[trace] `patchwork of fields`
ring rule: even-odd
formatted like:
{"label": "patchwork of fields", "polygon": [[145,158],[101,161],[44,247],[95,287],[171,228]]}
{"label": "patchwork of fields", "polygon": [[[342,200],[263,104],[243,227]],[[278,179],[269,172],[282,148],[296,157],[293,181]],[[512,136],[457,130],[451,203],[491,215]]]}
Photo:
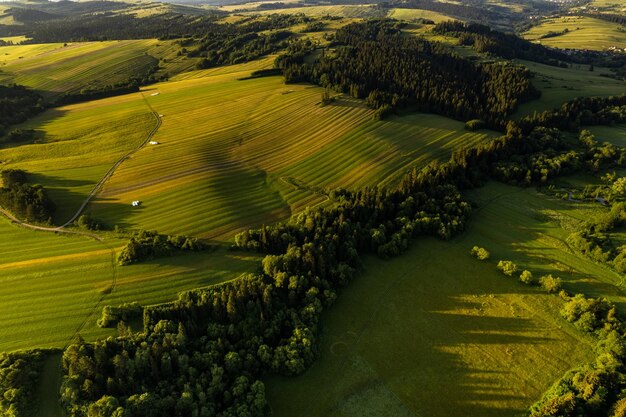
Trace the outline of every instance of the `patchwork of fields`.
{"label": "patchwork of fields", "polygon": [[0,282],[3,289],[0,293],[0,352],[31,347],[64,347],[78,332],[88,340],[113,334],[113,330],[96,328],[96,322],[104,305],[115,305],[135,301],[144,305],[170,301],[176,297],[177,292],[214,284],[235,278],[245,272],[253,271],[261,258],[253,254],[230,252],[222,248],[214,251],[161,259],[136,265],[122,267],[116,266],[116,255],[127,240],[113,234],[103,234],[101,242],[88,237],[34,231],[14,226],[4,219],[0,219],[0,245],[3,255],[0,265]]}
{"label": "patchwork of fields", "polygon": [[[626,32],[620,29],[620,25],[616,23],[594,18],[579,16],[563,16],[565,17],[549,18],[539,25],[533,27],[522,35],[527,39],[535,41],[549,47],[599,50],[605,50],[612,46],[623,48],[626,44]],[[551,32],[560,33],[564,31],[566,28],[568,32],[552,37],[542,38],[540,37]]]}
{"label": "patchwork of fields", "polygon": [[[379,122],[371,120],[373,112],[358,100],[343,98],[328,106],[319,106],[322,89],[307,85],[284,85],[280,77],[237,80],[249,74],[251,64],[242,64],[240,72],[234,67],[218,70],[199,71],[199,76],[158,84],[143,92],[59,108],[43,114],[23,126],[41,131],[43,142],[0,150],[0,157],[7,167],[25,169],[35,174],[35,180],[48,188],[59,209],[55,221],[60,224],[72,214],[115,160],[141,143],[154,124],[150,109],[162,115],[162,126],[153,138],[159,145],[145,147],[122,164],[90,207],[91,213],[111,226],[156,229],[162,232],[190,234],[207,238],[231,238],[234,232],[243,228],[284,219],[308,205],[325,202],[324,189],[395,183],[410,166],[448,157],[454,149],[491,139],[496,134],[464,131],[463,124],[439,116],[419,114],[395,117]],[[139,199],[144,203],[138,208],[131,207],[130,201]],[[258,64],[264,67],[270,60],[262,60]]]}

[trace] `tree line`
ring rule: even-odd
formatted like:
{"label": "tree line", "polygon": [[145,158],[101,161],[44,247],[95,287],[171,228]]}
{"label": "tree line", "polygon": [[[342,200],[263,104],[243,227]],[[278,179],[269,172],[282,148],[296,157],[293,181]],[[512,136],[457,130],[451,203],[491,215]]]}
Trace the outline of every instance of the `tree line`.
{"label": "tree line", "polygon": [[476,63],[452,54],[445,46],[402,34],[398,23],[387,20],[379,20],[351,24],[339,29],[335,35],[334,52],[324,53],[313,65],[292,57],[283,58],[278,64],[283,66],[286,82],[306,81],[335,89],[366,100],[373,108],[408,106],[462,120],[481,119],[493,127],[502,128],[508,115],[512,114],[519,104],[538,97],[540,93],[531,84],[529,71],[523,67],[508,63]]}

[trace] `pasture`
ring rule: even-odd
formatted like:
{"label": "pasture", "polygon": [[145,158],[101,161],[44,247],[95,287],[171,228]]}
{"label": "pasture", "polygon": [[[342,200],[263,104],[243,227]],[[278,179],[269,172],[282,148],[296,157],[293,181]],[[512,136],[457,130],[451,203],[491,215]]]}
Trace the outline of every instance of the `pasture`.
{"label": "pasture", "polygon": [[96,328],[96,322],[105,304],[115,305],[135,301],[145,305],[174,300],[178,292],[214,284],[238,277],[241,273],[255,270],[260,258],[253,254],[230,252],[223,248],[212,251],[160,259],[135,265],[120,267],[115,264],[116,256],[126,239],[111,233],[102,235],[103,241],[84,236],[34,231],[17,227],[2,218],[0,222],[0,245],[3,255],[0,265],[0,279],[3,289],[0,295],[0,351],[6,351],[36,347],[64,347],[78,332],[88,340],[113,334],[113,330]]}
{"label": "pasture", "polygon": [[75,93],[85,88],[93,88],[126,81],[132,76],[146,73],[150,67],[159,63],[159,58],[165,58],[167,62],[161,62],[164,71],[174,73],[193,67],[195,61],[175,56],[179,48],[171,41],[136,40],[69,43],[31,44],[0,47],[0,83],[17,83],[39,90],[44,94],[53,96],[63,93]]}
{"label": "pasture", "polygon": [[[449,243],[427,238],[416,240],[409,252],[388,263],[373,258],[365,261],[365,272],[354,280],[325,315],[319,359],[304,376],[293,378],[271,377],[266,380],[269,400],[276,416],[346,416],[369,415],[419,416],[519,416],[566,370],[588,360],[591,352],[590,341],[559,317],[560,300],[499,274],[495,268],[495,257],[484,263],[469,256],[469,250],[480,236],[475,230]],[[484,227],[485,213],[479,212],[472,221],[473,227]],[[318,390],[322,386],[333,387],[326,390]]]}
{"label": "pasture", "polygon": [[[468,194],[477,205],[467,232],[449,242],[426,238],[416,240],[407,254],[387,262],[372,258],[365,261],[365,271],[353,281],[324,316],[319,360],[302,376],[294,378],[272,377],[266,379],[269,401],[277,417],[386,415],[403,416],[520,416],[567,370],[591,359],[592,341],[560,317],[561,299],[498,273],[495,266],[500,259],[512,259],[522,269],[528,269],[537,277],[549,273],[562,277],[566,290],[594,296],[606,296],[619,304],[621,314],[626,313],[621,276],[571,252],[564,241],[569,227],[594,212],[598,206],[551,199],[533,189],[523,189],[492,183]],[[483,263],[473,258],[468,253],[475,244],[491,251],[491,258]]]}
{"label": "pasture", "polygon": [[546,65],[529,61],[517,60],[535,74],[532,80],[533,85],[542,92],[539,99],[530,101],[521,105],[515,115],[519,117],[538,111],[550,110],[559,106],[565,102],[577,97],[590,96],[600,96],[604,97],[626,93],[626,81],[606,77],[612,73],[607,69],[595,67],[591,72],[588,65],[571,64],[570,68],[564,68]]}
{"label": "pasture", "polygon": [[626,125],[616,125],[612,126],[595,126],[587,128],[595,135],[597,140],[602,141],[606,141],[618,146],[622,147],[626,146]]}
{"label": "pasture", "polygon": [[[564,16],[555,18],[547,18],[541,24],[534,26],[529,30],[522,34],[524,38],[550,47],[579,49],[600,50],[607,50],[610,46],[615,46],[623,48],[626,43],[626,31],[620,28],[620,24],[609,22],[604,20],[580,16]],[[558,33],[564,31],[566,28],[568,32],[555,36],[541,39],[540,37],[549,33],[554,32]]]}

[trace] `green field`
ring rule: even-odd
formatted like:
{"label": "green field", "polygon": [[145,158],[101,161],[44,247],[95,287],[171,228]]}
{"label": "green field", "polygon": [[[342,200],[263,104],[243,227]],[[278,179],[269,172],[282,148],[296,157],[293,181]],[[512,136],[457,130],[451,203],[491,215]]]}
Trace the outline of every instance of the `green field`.
{"label": "green field", "polygon": [[596,137],[597,140],[602,141],[606,141],[612,143],[617,146],[624,147],[626,146],[626,125],[615,125],[613,126],[595,126],[588,128]]}
{"label": "green field", "polygon": [[456,20],[446,15],[428,10],[414,9],[394,8],[389,11],[388,17],[400,20],[405,20],[409,21],[417,19],[428,19],[438,23],[442,21]]}
{"label": "green field", "polygon": [[[209,238],[231,238],[234,231],[286,218],[308,205],[318,204],[326,200],[320,189],[394,183],[410,166],[448,157],[454,149],[494,137],[494,133],[464,132],[462,123],[434,115],[414,114],[377,122],[372,120],[373,112],[357,100],[344,97],[325,107],[319,106],[322,89],[308,85],[284,85],[280,77],[274,77],[237,81],[251,71],[251,64],[242,64],[239,71],[232,67],[181,75],[180,80],[158,84],[140,93],[58,108],[31,120],[24,126],[41,130],[42,142],[0,150],[0,158],[6,166],[23,168],[35,174],[35,180],[48,188],[59,209],[55,221],[60,223],[69,218],[114,161],[143,141],[155,122],[147,103],[162,116],[162,126],[153,138],[159,145],[146,147],[124,162],[89,209],[111,226],[156,229],[163,232],[189,234]],[[136,198],[144,202],[140,208],[134,210],[129,203]],[[269,58],[256,64],[263,66],[271,62]]]}
{"label": "green field", "polygon": [[536,75],[532,80],[533,85],[541,91],[541,97],[521,105],[515,116],[522,116],[537,111],[551,110],[558,107],[565,102],[577,97],[590,96],[600,96],[604,97],[626,93],[626,81],[614,79],[606,76],[612,73],[606,68],[594,68],[594,71],[589,71],[589,66],[585,65],[572,64],[569,68],[556,67],[528,61],[517,61],[529,68]]}
{"label": "green field", "polygon": [[[270,377],[267,381],[270,403],[277,417],[390,415],[399,416],[521,416],[566,370],[586,362],[591,356],[591,340],[560,318],[559,311],[562,301],[535,288],[526,286],[496,271],[495,265],[499,259],[510,259],[536,276],[551,273],[561,277],[567,290],[594,296],[603,295],[616,302],[622,313],[626,312],[625,296],[621,276],[572,253],[564,242],[568,226],[589,216],[598,206],[551,199],[531,189],[522,189],[494,183],[469,194],[469,198],[478,204],[467,232],[450,242],[422,239],[415,241],[411,250],[397,259],[387,262],[370,258],[365,264],[365,273],[354,280],[325,315],[320,358],[303,376],[294,378]],[[491,253],[490,261],[480,262],[468,255],[473,245],[485,246]]]}
{"label": "green field", "polygon": [[170,41],[140,40],[92,42],[37,44],[31,44],[0,47],[0,83],[17,83],[39,90],[48,95],[70,92],[75,93],[82,89],[126,81],[133,75],[145,74],[151,66],[159,63],[159,58],[166,58],[167,64],[161,63],[165,70],[174,73],[193,67],[194,61],[175,56],[179,48]]}
{"label": "green field", "polygon": [[177,292],[210,285],[238,277],[241,273],[254,270],[258,266],[259,256],[230,252],[224,249],[151,261],[137,265],[120,267],[115,264],[116,254],[126,241],[111,234],[103,236],[104,240],[100,242],[88,237],[62,235],[19,228],[0,218],[0,245],[3,255],[0,265],[0,282],[4,288],[0,295],[0,352],[33,347],[64,347],[78,331],[87,339],[111,335],[112,330],[96,328],[96,322],[104,304],[117,305],[126,302],[137,301],[145,305],[170,301],[176,298]]}
{"label": "green field", "polygon": [[[565,17],[550,18],[546,19],[540,25],[532,27],[531,29],[523,34],[524,38],[540,43],[546,46],[561,48],[583,49],[598,50],[605,50],[613,46],[624,48],[626,44],[626,31],[620,29],[620,24],[609,22],[604,20],[587,17],[577,16],[563,16]],[[550,32],[560,32],[567,28],[569,32],[558,36],[541,39],[539,37]]]}

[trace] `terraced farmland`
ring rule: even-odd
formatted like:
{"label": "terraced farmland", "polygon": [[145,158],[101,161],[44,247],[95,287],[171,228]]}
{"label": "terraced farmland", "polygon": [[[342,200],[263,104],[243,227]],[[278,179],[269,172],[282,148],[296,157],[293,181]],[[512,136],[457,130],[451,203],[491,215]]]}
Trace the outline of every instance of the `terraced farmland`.
{"label": "terraced farmland", "polygon": [[70,92],[77,92],[84,88],[94,87],[128,80],[132,75],[143,74],[162,57],[168,57],[170,69],[180,65],[192,67],[194,62],[182,63],[183,58],[175,58],[177,48],[169,41],[145,40],[120,41],[90,42],[65,44],[31,44],[0,47],[0,82],[21,84],[40,90],[48,95]]}
{"label": "terraced farmland", "polygon": [[[593,342],[559,316],[560,299],[498,273],[495,266],[499,259],[510,259],[537,276],[552,272],[562,278],[568,291],[608,297],[619,306],[621,314],[626,314],[622,281],[619,275],[571,252],[564,242],[568,224],[585,219],[597,206],[551,199],[532,190],[491,184],[470,193],[469,198],[478,204],[467,232],[450,242],[422,239],[415,241],[411,250],[397,259],[387,262],[371,259],[364,264],[366,272],[354,281],[325,316],[320,359],[303,376],[295,378],[272,377],[267,380],[268,394],[275,416],[353,416],[369,413],[403,416],[502,416],[521,415],[564,371],[590,360]],[[491,250],[491,259],[482,263],[470,257],[469,251],[475,244]],[[319,386],[334,387],[320,392]]]}
{"label": "terraced farmland", "polygon": [[[527,39],[534,41],[550,47],[565,48],[599,50],[605,50],[612,46],[615,46],[623,48],[626,43],[626,32],[620,29],[619,24],[589,17],[575,16],[563,16],[565,17],[551,18],[547,19],[539,25],[533,27],[522,35]],[[560,35],[541,39],[540,37],[549,33],[554,32],[558,33],[564,31],[566,28],[568,32]]]}

